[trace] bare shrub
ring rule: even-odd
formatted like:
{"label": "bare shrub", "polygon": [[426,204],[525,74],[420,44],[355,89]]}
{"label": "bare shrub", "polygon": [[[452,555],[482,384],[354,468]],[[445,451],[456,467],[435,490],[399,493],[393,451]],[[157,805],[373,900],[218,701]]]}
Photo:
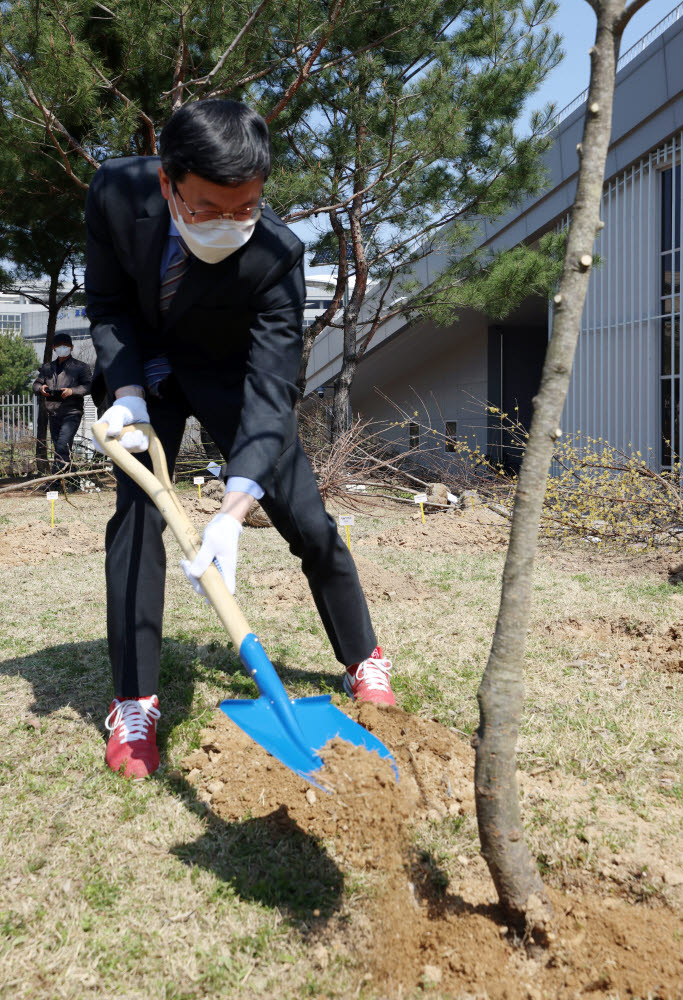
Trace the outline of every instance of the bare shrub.
{"label": "bare shrub", "polygon": [[[621,450],[602,438],[593,438],[578,431],[557,440],[542,511],[541,532],[546,539],[583,538],[597,544],[617,544],[622,547],[638,549],[660,546],[683,548],[683,467],[678,460],[669,471],[658,468],[651,448],[645,457],[636,449]],[[498,450],[486,453],[466,439],[450,439],[430,422],[421,420],[417,411],[410,413],[395,404],[401,419],[382,425],[387,436],[411,422],[419,426],[421,439],[433,440],[435,448],[396,456],[393,463],[404,473],[409,469],[420,469],[423,477],[443,483],[452,494],[460,497],[464,491],[475,490],[481,499],[500,513],[511,516],[517,487],[517,474],[504,454],[515,453],[515,465],[525,454],[528,432],[515,415],[501,412],[497,407],[481,403],[480,407],[499,423],[496,438],[504,443],[503,454]],[[444,443],[449,445],[449,454],[444,454]],[[380,426],[375,424],[375,433],[382,434]]]}

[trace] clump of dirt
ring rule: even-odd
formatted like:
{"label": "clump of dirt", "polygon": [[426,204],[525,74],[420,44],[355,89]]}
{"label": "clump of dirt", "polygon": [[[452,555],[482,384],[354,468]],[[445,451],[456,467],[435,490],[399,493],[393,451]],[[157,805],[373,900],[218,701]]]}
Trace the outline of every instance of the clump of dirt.
{"label": "clump of dirt", "polygon": [[374,755],[336,740],[326,748],[324,774],[335,792],[327,794],[306,784],[246,737],[223,715],[201,734],[201,746],[183,764],[201,799],[223,820],[236,821],[247,815],[272,823],[274,839],[294,822],[304,831],[320,839],[339,866],[368,872],[374,889],[360,911],[351,904],[341,915],[317,921],[310,933],[317,949],[343,951],[360,965],[363,983],[383,995],[410,994],[419,986],[436,988],[442,995],[486,996],[493,1000],[540,1000],[543,996],[572,1000],[577,996],[655,996],[663,1000],[680,998],[683,964],[677,939],[680,920],[666,909],[653,910],[585,892],[564,895],[551,891],[555,917],[547,948],[528,951],[492,900],[493,888],[482,870],[445,889],[431,877],[429,856],[410,847],[412,825],[473,811],[473,752],[454,733],[436,723],[380,706],[351,706],[347,712],[376,734],[392,750],[402,778],[397,786],[391,768]]}
{"label": "clump of dirt", "polygon": [[[392,769],[375,755],[342,744],[344,755],[337,744],[329,748],[324,775],[339,784],[336,796],[350,787],[339,778],[343,767],[348,775],[369,774],[368,780],[385,784],[387,775],[391,778],[388,784],[394,806],[401,811],[408,802],[411,816],[436,819],[474,811],[472,780],[472,752],[455,734],[433,722],[408,715],[398,709],[364,704],[347,708],[347,714],[373,733],[392,750],[401,776],[400,785],[396,785]],[[271,757],[264,749],[249,738],[221,712],[200,737],[201,746],[182,762],[190,782],[197,785],[200,797],[224,820],[239,820],[247,811],[255,817],[268,816],[285,802],[290,817],[307,833],[323,838],[339,836],[338,815],[328,807],[335,797],[312,791],[308,784]],[[358,755],[351,761],[347,754]],[[362,810],[366,807],[361,803],[356,808]]]}
{"label": "clump of dirt", "polygon": [[79,522],[56,525],[54,528],[42,521],[31,521],[24,524],[11,527],[0,532],[0,565],[8,567],[36,563],[46,559],[53,559],[67,555],[80,555],[104,550],[104,536]]}
{"label": "clump of dirt", "polygon": [[662,628],[648,622],[635,622],[623,617],[613,622],[602,618],[592,621],[569,618],[565,620],[546,624],[544,629],[550,634],[585,642],[595,641],[605,646],[605,650],[609,650],[610,658],[617,661],[623,666],[643,666],[673,673],[683,672],[683,625],[677,624]]}
{"label": "clump of dirt", "polygon": [[[195,524],[206,524],[207,515],[212,518],[219,512],[226,485],[221,480],[213,480],[202,486],[201,498],[198,493],[182,494],[182,505]],[[244,521],[245,526],[257,528],[272,527],[272,523],[259,503],[254,501]]]}
{"label": "clump of dirt", "polygon": [[181,502],[186,512],[194,523],[207,524],[207,514],[209,518],[215,516],[220,509],[221,502],[219,497],[215,496],[207,495],[202,487],[202,495],[200,498],[197,492],[193,494],[181,494]]}
{"label": "clump of dirt", "polygon": [[[360,581],[368,603],[375,604],[389,600],[393,602],[412,602],[421,603],[428,599],[432,591],[411,574],[403,574],[394,570],[387,570],[366,559],[356,556],[354,560],[359,574]],[[269,587],[271,598],[285,606],[296,604],[312,603],[312,599],[306,578],[299,569],[276,569],[265,573],[253,574],[248,578],[251,585]]]}
{"label": "clump of dirt", "polygon": [[571,896],[550,892],[555,914],[549,947],[526,949],[492,903],[473,903],[462,896],[447,893],[440,899],[402,904],[394,892],[377,903],[374,948],[371,954],[372,981],[394,996],[417,985],[436,987],[441,995],[499,1000],[540,1000],[544,997],[567,1000],[582,996],[611,998],[632,996],[679,1000],[683,963],[676,943],[680,923],[672,913],[637,908],[614,899],[604,899],[586,894]]}
{"label": "clump of dirt", "polygon": [[483,506],[465,507],[461,511],[451,507],[448,511],[427,514],[423,525],[420,512],[413,514],[409,521],[395,525],[375,537],[362,539],[359,544],[385,546],[409,549],[418,549],[424,552],[447,553],[464,549],[492,552],[505,550],[509,536],[509,520]]}

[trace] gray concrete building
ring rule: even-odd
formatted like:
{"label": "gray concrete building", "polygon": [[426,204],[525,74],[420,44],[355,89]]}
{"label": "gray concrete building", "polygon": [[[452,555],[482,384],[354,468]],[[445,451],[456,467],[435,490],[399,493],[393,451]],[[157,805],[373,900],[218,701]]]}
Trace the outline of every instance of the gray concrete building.
{"label": "gray concrete building", "polygon": [[[683,4],[678,3],[670,15],[620,58],[602,209],[604,227],[594,247],[602,262],[592,273],[562,429],[604,438],[619,448],[639,450],[659,466],[670,467],[673,456],[683,454],[680,386],[683,350],[680,334],[680,278],[683,127]],[[485,451],[494,453],[503,443],[497,424],[486,417],[486,401],[510,411],[517,405],[521,421],[528,423],[547,342],[550,312],[546,300],[531,298],[502,323],[480,314],[462,311],[451,326],[438,328],[428,322],[406,324],[396,317],[383,325],[361,364],[352,391],[352,409],[370,417],[394,419],[395,411],[385,396],[442,431],[468,437]],[[586,96],[585,92],[559,114],[554,143],[545,158],[549,181],[544,192],[494,224],[482,227],[482,245],[493,249],[535,243],[544,233],[566,227],[575,192]],[[310,390],[331,381],[340,367],[341,331],[327,329],[314,345],[308,372]],[[427,286],[444,264],[435,253],[421,264],[419,278]],[[412,432],[408,425],[400,431],[407,447]],[[514,460],[514,448],[505,456]]]}

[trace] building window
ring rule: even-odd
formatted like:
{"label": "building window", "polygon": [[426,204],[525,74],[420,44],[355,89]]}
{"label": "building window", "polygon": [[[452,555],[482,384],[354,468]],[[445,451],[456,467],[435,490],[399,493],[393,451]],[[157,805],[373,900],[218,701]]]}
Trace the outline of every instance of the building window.
{"label": "building window", "polygon": [[445,451],[449,453],[454,453],[457,449],[457,421],[445,421]]}
{"label": "building window", "polygon": [[0,313],[0,332],[7,333],[21,332],[21,314],[12,314]]}
{"label": "building window", "polygon": [[310,298],[305,301],[305,309],[315,309],[323,312],[330,304],[334,300],[331,296],[330,298]]}
{"label": "building window", "polygon": [[409,425],[409,449],[418,449],[420,444],[420,432],[419,424],[412,422]]}
{"label": "building window", "polygon": [[681,456],[680,394],[681,389],[680,294],[681,220],[681,165],[661,171],[661,234],[660,257],[660,337],[661,429],[662,443],[661,460],[662,466],[670,468]]}

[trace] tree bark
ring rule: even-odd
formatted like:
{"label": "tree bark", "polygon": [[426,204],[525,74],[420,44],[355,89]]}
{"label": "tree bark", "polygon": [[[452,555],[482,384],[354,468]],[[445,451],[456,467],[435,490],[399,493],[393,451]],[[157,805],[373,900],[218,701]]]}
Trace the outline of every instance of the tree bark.
{"label": "tree bark", "polygon": [[335,290],[332,301],[325,311],[315,319],[311,326],[303,331],[302,355],[297,382],[299,393],[298,406],[304,397],[307,383],[307,369],[313,344],[320,333],[334,317],[343,301],[348,279],[348,263],[347,242],[343,227],[338,217],[334,214],[331,218],[332,227],[337,239],[339,254]]}
{"label": "tree bark", "polygon": [[591,50],[591,74],[576,193],[559,290],[556,296],[552,332],[520,474],[512,520],[510,542],[504,569],[500,606],[490,657],[478,692],[481,725],[472,740],[476,750],[475,791],[478,824],[482,850],[502,905],[512,919],[524,921],[529,932],[546,930],[553,912],[538,871],[525,843],[516,780],[516,746],[523,707],[523,663],[531,597],[532,574],[548,471],[558,436],[591,270],[595,237],[602,225],[599,218],[606,157],[609,145],[617,55],[622,32],[636,4],[625,11],[625,0],[589,0],[598,17],[595,45]]}
{"label": "tree bark", "polygon": [[[349,427],[351,422],[350,401],[350,392],[358,364],[358,318],[366,294],[369,270],[361,222],[363,210],[363,196],[366,180],[366,172],[362,161],[366,127],[361,121],[356,128],[356,158],[354,170],[354,196],[348,210],[355,274],[354,290],[344,309],[343,324],[343,352],[341,369],[334,382],[331,429],[331,441],[336,441]],[[362,84],[359,90],[359,99],[362,107],[365,90]]]}
{"label": "tree bark", "polygon": [[334,382],[334,391],[332,407],[331,437],[333,443],[350,427],[350,392],[356,372],[359,359],[357,345],[359,311],[364,299],[367,286],[368,272],[363,253],[355,254],[356,268],[354,291],[348,304],[344,309],[343,326],[343,352],[341,369]]}

